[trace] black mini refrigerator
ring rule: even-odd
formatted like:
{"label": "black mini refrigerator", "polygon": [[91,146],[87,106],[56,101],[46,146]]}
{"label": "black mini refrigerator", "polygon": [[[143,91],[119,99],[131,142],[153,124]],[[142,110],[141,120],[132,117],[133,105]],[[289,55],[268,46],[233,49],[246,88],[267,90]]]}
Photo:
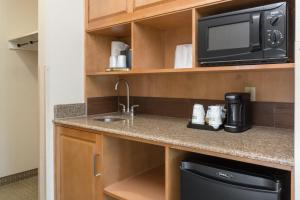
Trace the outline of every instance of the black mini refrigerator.
{"label": "black mini refrigerator", "polygon": [[281,200],[281,196],[282,190],[280,181],[273,178],[239,172],[238,170],[222,169],[216,166],[212,166],[191,162],[182,162],[181,169],[181,200]]}

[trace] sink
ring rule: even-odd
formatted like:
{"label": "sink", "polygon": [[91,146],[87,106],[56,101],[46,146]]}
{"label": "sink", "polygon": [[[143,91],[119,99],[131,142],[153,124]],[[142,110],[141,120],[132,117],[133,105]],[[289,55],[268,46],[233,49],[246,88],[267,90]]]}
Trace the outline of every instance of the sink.
{"label": "sink", "polygon": [[103,122],[108,123],[121,121],[125,121],[125,119],[119,117],[109,116],[104,116],[106,117],[102,117],[94,118],[94,120]]}

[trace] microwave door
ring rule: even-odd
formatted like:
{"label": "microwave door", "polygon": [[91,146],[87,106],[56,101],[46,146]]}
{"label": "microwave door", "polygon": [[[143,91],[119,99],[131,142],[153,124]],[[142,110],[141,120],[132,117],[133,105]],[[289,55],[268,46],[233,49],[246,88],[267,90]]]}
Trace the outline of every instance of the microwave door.
{"label": "microwave door", "polygon": [[237,61],[240,59],[254,60],[263,58],[263,54],[261,50],[261,45],[260,26],[260,13],[248,13],[246,14],[236,15],[199,21],[199,35],[200,33],[199,42],[199,60],[201,63],[205,63],[220,61]]}

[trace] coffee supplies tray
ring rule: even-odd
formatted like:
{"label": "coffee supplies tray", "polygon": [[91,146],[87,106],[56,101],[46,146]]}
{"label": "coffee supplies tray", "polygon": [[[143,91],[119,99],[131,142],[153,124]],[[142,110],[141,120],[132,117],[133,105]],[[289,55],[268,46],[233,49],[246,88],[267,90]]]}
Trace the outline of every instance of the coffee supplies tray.
{"label": "coffee supplies tray", "polygon": [[187,128],[199,129],[202,130],[215,131],[219,131],[223,129],[225,127],[221,126],[217,129],[215,129],[211,126],[209,125],[205,125],[193,124],[190,120],[187,126]]}
{"label": "coffee supplies tray", "polygon": [[108,72],[127,72],[131,70],[130,68],[126,68],[116,67],[108,67],[110,68],[106,68],[105,71]]}

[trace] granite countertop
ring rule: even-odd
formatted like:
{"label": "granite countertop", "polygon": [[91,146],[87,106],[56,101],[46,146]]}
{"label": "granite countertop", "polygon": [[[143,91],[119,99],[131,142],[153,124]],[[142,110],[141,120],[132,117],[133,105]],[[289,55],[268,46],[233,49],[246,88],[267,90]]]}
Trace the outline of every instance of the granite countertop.
{"label": "granite countertop", "polygon": [[95,115],[97,116],[79,117],[73,118],[55,119],[55,124],[69,125],[92,130],[105,132],[122,136],[127,136],[150,141],[164,143],[181,147],[191,148],[200,151],[207,151],[260,161],[269,162],[267,163],[284,165],[290,167],[294,167],[294,135],[293,130],[264,127],[255,127],[241,134],[234,134],[223,131],[215,132],[191,129],[186,127],[188,120],[186,119],[147,115],[140,115],[133,117],[123,117],[127,120],[108,123],[104,123],[93,119],[104,115]]}

